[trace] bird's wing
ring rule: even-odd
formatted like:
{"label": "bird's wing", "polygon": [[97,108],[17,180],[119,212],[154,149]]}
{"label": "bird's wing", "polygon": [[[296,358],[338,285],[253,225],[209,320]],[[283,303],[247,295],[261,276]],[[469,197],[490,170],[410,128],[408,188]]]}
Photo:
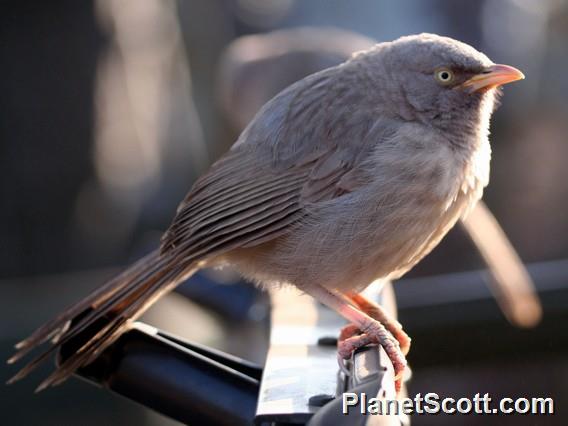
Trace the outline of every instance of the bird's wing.
{"label": "bird's wing", "polygon": [[162,239],[161,252],[192,260],[236,248],[252,244],[256,241],[269,239],[280,235],[287,226],[295,222],[301,214],[300,199],[301,188],[307,176],[307,171],[292,170],[285,172],[277,172],[259,163],[255,155],[250,153],[248,149],[236,149],[230,151],[211,167],[208,173],[198,180],[191,191],[180,206],[172,224]]}
{"label": "bird's wing", "polygon": [[336,110],[330,102],[347,101],[340,93],[332,93],[325,87],[330,78],[324,73],[289,89],[272,101],[246,130],[238,143],[218,161],[197,182],[181,204],[172,224],[162,239],[162,252],[189,260],[201,258],[236,248],[253,246],[284,235],[305,213],[304,206],[308,203],[319,203],[355,190],[366,182],[366,168],[362,166],[377,139],[368,137],[372,127],[375,135],[377,129],[369,118],[360,114],[332,117],[326,111]]}

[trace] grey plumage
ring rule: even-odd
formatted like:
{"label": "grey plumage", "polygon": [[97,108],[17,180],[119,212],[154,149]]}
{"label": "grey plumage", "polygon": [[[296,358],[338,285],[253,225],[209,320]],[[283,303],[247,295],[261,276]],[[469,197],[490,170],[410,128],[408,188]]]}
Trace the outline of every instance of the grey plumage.
{"label": "grey plumage", "polygon": [[[377,41],[353,32],[334,28],[316,27],[295,27],[259,34],[243,36],[232,42],[221,56],[218,84],[220,100],[227,117],[240,132],[245,128],[262,105],[292,83],[323,69],[340,64],[350,58],[353,52],[370,49]],[[483,202],[479,201],[468,215],[462,221],[462,228],[471,238],[481,256],[485,261],[490,276],[487,283],[507,319],[514,325],[522,327],[534,327],[539,321],[542,311],[534,285],[524,265],[495,218]],[[339,186],[349,190],[359,185],[357,174],[348,174],[341,179]]]}
{"label": "grey plumage", "polygon": [[[125,330],[131,320],[198,267],[234,264],[243,274],[264,285],[291,284],[317,296],[316,287],[340,293],[358,291],[379,278],[395,278],[405,273],[430,251],[463,214],[481,197],[484,186],[488,183],[490,151],[487,132],[496,92],[492,86],[465,87],[474,77],[486,72],[494,64],[484,55],[469,46],[448,38],[424,34],[377,45],[368,51],[357,53],[348,61],[305,78],[278,94],[262,108],[233,146],[195,185],[181,204],[170,228],[164,235],[160,249],[110,283],[100,292],[80,303],[21,343],[13,362],[38,345],[56,336],[52,349],[69,340],[104,316],[108,322],[93,332],[92,338],[48,379],[45,385],[60,383],[81,366],[90,362]],[[440,81],[436,75],[439,69],[450,70],[451,84]],[[19,379],[34,367],[35,363],[14,378]],[[86,316],[70,325],[69,321],[81,314]]]}

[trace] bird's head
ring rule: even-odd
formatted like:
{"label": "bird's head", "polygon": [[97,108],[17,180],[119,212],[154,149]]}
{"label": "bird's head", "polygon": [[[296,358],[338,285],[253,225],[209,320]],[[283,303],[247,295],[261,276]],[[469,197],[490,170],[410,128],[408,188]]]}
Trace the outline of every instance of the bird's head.
{"label": "bird's head", "polygon": [[381,79],[384,85],[381,90],[391,102],[394,113],[407,120],[417,120],[451,133],[457,132],[480,131],[480,126],[486,130],[493,110],[499,86],[525,78],[520,71],[510,66],[495,64],[484,54],[466,44],[450,38],[431,34],[421,34],[403,37],[392,42],[379,45],[373,57],[380,66],[379,72],[388,78]]}

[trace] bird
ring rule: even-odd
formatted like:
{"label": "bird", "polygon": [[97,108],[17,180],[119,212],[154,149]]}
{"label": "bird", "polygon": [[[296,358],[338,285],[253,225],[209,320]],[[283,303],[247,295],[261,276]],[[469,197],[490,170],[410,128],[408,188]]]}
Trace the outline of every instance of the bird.
{"label": "bird", "polygon": [[[355,32],[331,27],[293,27],[264,33],[241,36],[229,44],[224,50],[219,61],[220,70],[217,85],[222,108],[233,127],[242,131],[262,106],[280,91],[296,81],[310,74],[346,61],[354,51],[369,49],[378,41]],[[542,318],[542,307],[533,281],[521,259],[497,220],[483,200],[479,200],[466,217],[460,221],[462,231],[475,246],[488,272],[487,284],[505,318],[515,327],[528,328],[536,326]]]}
{"label": "bird", "polygon": [[230,265],[261,287],[293,286],[324,304],[351,323],[342,329],[338,340],[338,357],[346,360],[356,349],[371,343],[382,345],[394,366],[396,391],[399,391],[411,340],[400,323],[360,292],[377,279],[397,279],[406,273],[434,248],[444,236],[479,201],[489,181],[490,160],[489,125],[503,85],[524,78],[523,73],[512,66],[497,64],[468,44],[443,36],[424,33],[377,44],[367,50],[357,52],[347,61],[301,79],[266,102],[230,148],[198,179],[180,204],[172,222],[157,248],[16,345],[17,353],[7,361],[12,364],[42,346],[44,350],[8,381],[19,381],[63,345],[81,336],[81,345],[40,384],[37,390],[60,384],[80,368],[92,362],[124,332],[153,303],[201,268]]}

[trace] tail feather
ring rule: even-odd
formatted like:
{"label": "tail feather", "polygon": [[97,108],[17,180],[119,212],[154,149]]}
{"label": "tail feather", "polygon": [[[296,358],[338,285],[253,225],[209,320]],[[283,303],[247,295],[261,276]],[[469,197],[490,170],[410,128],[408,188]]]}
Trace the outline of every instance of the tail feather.
{"label": "tail feather", "polygon": [[[19,351],[7,361],[12,364],[50,339],[52,345],[31,361],[7,382],[11,383],[20,380],[31,372],[54,352],[90,327],[94,329],[88,337],[75,352],[65,359],[49,377],[40,384],[36,391],[59,384],[67,379],[79,368],[92,362],[128,328],[131,322],[137,318],[161,296],[172,289],[182,280],[193,272],[191,268],[171,265],[156,250],[142,259],[121,274],[81,301],[36,331],[29,337],[15,346]],[[103,319],[101,324],[96,323]]]}
{"label": "tail feather", "polygon": [[132,266],[96,290],[84,299],[72,306],[56,317],[39,328],[27,338],[16,344],[15,347],[19,352],[7,362],[12,363],[24,356],[33,348],[53,338],[67,326],[69,321],[91,306],[97,304],[110,297],[128,283],[128,276],[136,275],[137,277],[141,269],[148,269],[150,259],[156,255],[154,252],[141,259]]}

